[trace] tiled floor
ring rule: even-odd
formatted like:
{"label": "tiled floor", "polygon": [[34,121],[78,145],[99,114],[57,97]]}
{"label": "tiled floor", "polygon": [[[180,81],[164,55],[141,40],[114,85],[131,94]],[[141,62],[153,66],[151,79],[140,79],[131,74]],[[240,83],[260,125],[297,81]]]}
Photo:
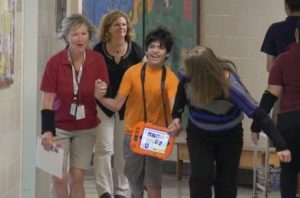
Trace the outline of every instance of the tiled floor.
{"label": "tiled floor", "polygon": [[[165,198],[189,198],[188,183],[188,179],[183,177],[182,181],[178,181],[176,177],[174,176],[164,175],[163,178],[162,197]],[[86,191],[86,198],[97,198],[97,195],[93,178],[93,176],[87,176],[85,183]],[[251,198],[252,196],[252,189],[249,187],[239,187],[238,190],[238,198]],[[273,191],[268,194],[268,197],[275,198],[280,198],[279,191]],[[264,196],[262,192],[263,191],[258,191],[258,196],[259,198],[263,198]]]}

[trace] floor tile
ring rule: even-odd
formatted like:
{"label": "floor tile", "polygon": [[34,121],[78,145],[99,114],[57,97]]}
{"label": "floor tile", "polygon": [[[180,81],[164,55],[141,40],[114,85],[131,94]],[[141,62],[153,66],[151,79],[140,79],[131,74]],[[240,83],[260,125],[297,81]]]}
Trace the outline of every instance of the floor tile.
{"label": "floor tile", "polygon": [[[180,181],[177,180],[176,176],[170,175],[165,175],[163,176],[162,187],[162,197],[165,198],[189,198],[188,180],[189,179],[185,177]],[[92,175],[87,175],[85,182],[86,196],[86,198],[97,198],[97,193],[95,187],[94,179]],[[252,189],[251,187],[239,186],[238,189],[238,198],[248,198],[252,197]],[[268,195],[268,197],[276,198],[280,198],[280,194],[278,190],[272,190]],[[259,190],[258,191],[258,196],[259,198],[263,198],[264,196],[263,192]],[[144,197],[147,198],[147,196]]]}

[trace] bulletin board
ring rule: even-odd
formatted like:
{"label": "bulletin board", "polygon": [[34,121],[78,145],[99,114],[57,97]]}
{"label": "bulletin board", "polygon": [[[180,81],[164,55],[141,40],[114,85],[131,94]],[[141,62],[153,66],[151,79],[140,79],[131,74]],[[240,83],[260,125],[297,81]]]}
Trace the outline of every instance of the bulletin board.
{"label": "bulletin board", "polygon": [[14,62],[14,24],[15,26],[14,17],[14,13],[15,1],[13,0],[0,0],[0,88],[2,88],[10,86],[13,82]]}
{"label": "bulletin board", "polygon": [[175,44],[169,57],[167,63],[174,71],[176,73],[182,64],[181,55],[188,49],[190,49],[199,44],[200,32],[199,22],[200,0],[100,0],[83,0],[83,14],[89,18],[98,28],[100,19],[107,12],[118,9],[127,13],[130,17],[136,33],[136,42],[140,44],[140,46],[144,46],[143,41],[148,32],[158,26],[162,26],[171,31],[175,39]]}

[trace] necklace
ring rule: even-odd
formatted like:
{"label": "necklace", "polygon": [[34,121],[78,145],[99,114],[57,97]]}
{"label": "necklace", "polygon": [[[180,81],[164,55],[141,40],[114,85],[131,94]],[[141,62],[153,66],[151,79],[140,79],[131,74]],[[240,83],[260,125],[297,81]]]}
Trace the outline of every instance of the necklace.
{"label": "necklace", "polygon": [[126,46],[126,42],[123,43],[119,45],[117,46],[119,47],[114,47],[112,43],[111,45],[112,49],[116,54],[120,54],[124,46]]}

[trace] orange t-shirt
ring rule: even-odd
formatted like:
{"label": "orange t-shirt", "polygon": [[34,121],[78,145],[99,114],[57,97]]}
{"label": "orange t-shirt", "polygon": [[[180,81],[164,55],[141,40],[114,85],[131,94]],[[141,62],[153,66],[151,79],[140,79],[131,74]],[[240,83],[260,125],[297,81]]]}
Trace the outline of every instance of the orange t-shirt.
{"label": "orange t-shirt", "polygon": [[[141,76],[142,62],[131,67],[126,71],[124,75],[118,91],[119,95],[128,96],[125,113],[124,119],[125,125],[125,133],[131,134],[135,125],[139,122],[144,120],[144,112],[142,91]],[[147,111],[147,121],[160,126],[165,126],[165,119],[164,114],[162,97],[161,90],[161,82],[162,68],[153,68],[147,65],[145,73],[145,82],[144,86],[145,90],[146,105]],[[165,92],[166,102],[166,106],[169,124],[171,120],[171,109],[170,100],[175,99],[176,92],[177,90],[178,80],[176,76],[170,68],[166,67]]]}

